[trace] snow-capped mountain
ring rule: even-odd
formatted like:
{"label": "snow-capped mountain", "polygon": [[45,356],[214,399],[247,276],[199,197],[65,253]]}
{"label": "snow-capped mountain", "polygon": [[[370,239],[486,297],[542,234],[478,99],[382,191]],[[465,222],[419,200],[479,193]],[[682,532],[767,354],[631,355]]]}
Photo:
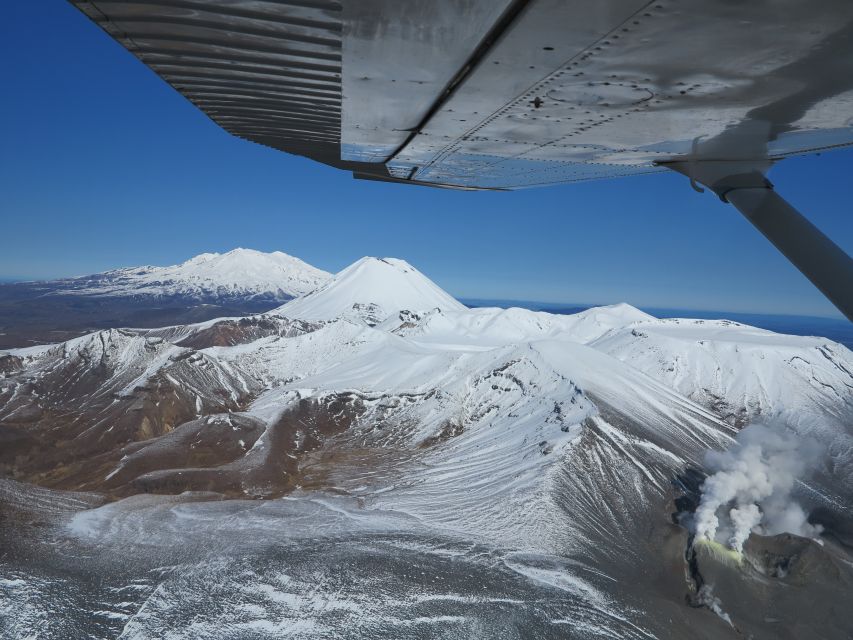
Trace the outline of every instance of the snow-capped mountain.
{"label": "snow-capped mountain", "polygon": [[[822,628],[850,631],[843,596],[853,575],[834,541],[853,522],[849,498],[853,455],[843,445],[852,420],[853,353],[830,340],[789,337],[726,322],[659,320],[626,304],[591,309],[568,317],[519,309],[467,309],[404,260],[363,258],[314,290],[263,315],[147,330],[105,330],[59,344],[0,352],[0,465],[19,479],[129,499],[62,517],[71,523],[65,534],[100,554],[116,553],[124,563],[129,550],[144,541],[146,557],[186,548],[187,557],[199,554],[198,565],[184,565],[140,599],[145,613],[128,614],[128,597],[121,589],[122,626],[128,637],[156,637],[167,627],[175,637],[191,637],[201,629],[234,629],[234,638],[257,622],[259,630],[297,620],[329,637],[405,637],[398,624],[413,617],[406,611],[436,599],[466,604],[456,623],[467,638],[499,615],[501,630],[546,608],[549,616],[529,622],[537,637],[561,637],[562,624],[582,630],[581,638],[778,637],[766,620],[798,617]],[[829,452],[832,473],[818,478],[809,505],[822,509],[826,544],[759,540],[741,582],[718,573],[718,590],[710,597],[702,571],[716,570],[711,558],[688,562],[689,533],[673,521],[711,450],[727,449],[745,420],[774,414],[785,428],[819,425],[823,437],[837,444]],[[338,552],[356,539],[355,555],[314,554],[303,574],[291,557],[286,579],[268,572],[281,564],[263,561],[227,571],[228,601],[253,603],[223,611],[198,605],[193,632],[169,628],[172,592],[203,604],[210,584],[223,584],[219,568],[224,559],[204,556],[230,535],[244,554],[294,548],[294,558],[332,539]],[[334,560],[344,567],[370,547],[364,569],[331,585],[319,606],[299,600],[294,594],[325,592],[316,568]],[[370,541],[381,538],[410,554],[413,569],[391,577],[382,574]],[[810,613],[791,605],[785,599],[806,583],[828,604]],[[389,578],[396,588],[383,602],[336,603],[353,589],[369,594]],[[274,596],[275,613],[255,594],[258,583]],[[471,614],[472,603],[500,603],[494,610]],[[210,503],[211,498],[288,498]],[[420,614],[424,628],[449,622]],[[265,551],[246,550],[251,541],[265,541]],[[491,585],[514,584],[511,594]],[[815,566],[832,566],[816,578]],[[100,612],[114,596],[98,600]]]}
{"label": "snow-capped mountain", "polygon": [[547,339],[562,339],[585,344],[636,322],[651,321],[653,317],[625,303],[593,308],[571,315],[560,315],[517,308],[479,308],[459,310],[455,309],[428,312],[400,327],[395,326],[397,332],[421,341],[450,343],[460,341],[472,344],[492,345],[497,346],[510,343]]}
{"label": "snow-capped mountain", "polygon": [[402,259],[364,257],[337,274],[328,282],[316,290],[277,309],[273,313],[287,317],[308,320],[331,320],[341,317],[361,317],[374,324],[401,310],[416,312],[436,309],[444,311],[462,311],[465,307]]}
{"label": "snow-capped mountain", "polygon": [[712,406],[730,415],[732,420],[741,423],[758,419],[771,420],[795,420],[804,413],[843,418],[853,414],[853,370],[850,366],[850,350],[826,338],[784,335],[726,320],[657,319],[648,317],[618,328],[590,341],[591,346],[629,363],[703,405]]}
{"label": "snow-capped mountain", "polygon": [[326,283],[331,275],[283,252],[264,253],[247,249],[236,249],[223,254],[206,253],[174,266],[150,266],[120,269],[82,277],[40,282],[0,283],[0,349],[66,340],[89,333],[96,329],[131,327],[157,327],[198,322],[213,318],[238,317],[268,311],[295,297],[303,295]]}
{"label": "snow-capped mountain", "polygon": [[331,275],[281,251],[266,253],[250,249],[237,248],[226,253],[203,253],[177,265],[163,267],[151,266],[118,269],[97,274],[59,281],[62,293],[89,296],[138,296],[195,298],[199,300],[220,299],[249,299],[258,298],[283,301],[306,294],[327,282]]}

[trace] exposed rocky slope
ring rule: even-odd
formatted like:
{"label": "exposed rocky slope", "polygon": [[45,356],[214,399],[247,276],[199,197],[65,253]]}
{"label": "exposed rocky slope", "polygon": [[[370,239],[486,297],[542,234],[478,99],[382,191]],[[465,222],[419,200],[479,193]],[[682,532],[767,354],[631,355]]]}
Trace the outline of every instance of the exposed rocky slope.
{"label": "exposed rocky slope", "polygon": [[[463,543],[498,561],[502,581],[523,580],[563,594],[549,618],[528,621],[538,637],[559,637],[570,621],[581,637],[674,638],[790,637],[811,624],[825,637],[845,637],[851,630],[840,603],[850,594],[851,574],[845,532],[853,521],[848,503],[851,454],[845,446],[851,420],[853,353],[829,340],[788,337],[728,323],[658,320],[626,305],[598,308],[568,317],[513,309],[466,309],[404,261],[363,258],[314,292],[260,316],[155,329],[102,331],[58,345],[13,350],[0,357],[0,459],[8,476],[42,485],[128,499],[73,516],[71,531],[78,543],[132,550],[143,535],[149,548],[186,549],[221,535],[245,541],[247,529],[301,548],[303,536],[321,546],[323,537],[391,535],[397,544],[422,544],[432,571],[471,586],[451,569],[434,564],[444,551],[458,555],[467,572],[489,585],[497,570],[456,548]],[[827,467],[801,495],[825,527],[822,546],[807,538],[755,538],[746,546],[748,563],[726,564],[694,544],[684,523],[695,503],[706,451],[728,448],[742,423],[773,416],[779,427],[831,439]],[[145,614],[123,619],[122,628],[151,636],[169,624],[170,605],[154,597]],[[826,599],[818,619],[774,603],[794,588]],[[373,628],[353,613],[340,613],[349,623],[332,627],[380,637],[400,636],[396,626]],[[268,503],[275,518],[245,514],[241,500],[220,506],[211,499],[287,497]],[[172,584],[182,592],[204,594],[212,561],[201,554],[199,582]],[[327,614],[309,608],[285,614],[318,625]],[[237,613],[209,612],[211,626],[228,619],[240,637]],[[220,526],[211,524],[236,511],[245,515]],[[363,552],[345,545],[350,563]],[[230,593],[242,593],[251,583],[238,582]],[[379,620],[397,605],[375,610]],[[174,496],[141,498],[146,492]]]}

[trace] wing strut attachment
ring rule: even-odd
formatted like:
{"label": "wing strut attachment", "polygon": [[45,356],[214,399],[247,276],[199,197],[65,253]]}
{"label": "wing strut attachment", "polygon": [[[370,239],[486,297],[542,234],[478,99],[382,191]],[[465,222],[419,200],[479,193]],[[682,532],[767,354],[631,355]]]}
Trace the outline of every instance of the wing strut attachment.
{"label": "wing strut attachment", "polygon": [[853,323],[853,259],[777,193],[765,175],[773,161],[723,161],[691,159],[683,162],[667,163],[663,165],[707,186],[725,202],[732,204]]}

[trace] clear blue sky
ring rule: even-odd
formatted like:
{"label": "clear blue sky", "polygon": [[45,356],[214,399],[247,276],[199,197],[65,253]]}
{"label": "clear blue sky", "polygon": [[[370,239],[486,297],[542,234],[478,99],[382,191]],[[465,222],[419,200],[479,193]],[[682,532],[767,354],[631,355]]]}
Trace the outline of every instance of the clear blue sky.
{"label": "clear blue sky", "polygon": [[[287,252],[333,272],[364,255],[404,257],[456,296],[581,303],[629,302],[638,306],[840,316],[829,303],[734,210],[711,195],[693,193],[683,177],[672,175],[647,176],[509,193],[469,193],[356,181],[349,174],[230,137],[63,0],[6,3],[0,28],[0,64],[3,84],[0,117],[0,278],[46,278],[90,273],[120,266],[175,263],[204,251],[224,251],[238,246]],[[853,253],[853,217],[850,210],[852,151],[786,160],[771,175],[779,190],[847,251]]]}

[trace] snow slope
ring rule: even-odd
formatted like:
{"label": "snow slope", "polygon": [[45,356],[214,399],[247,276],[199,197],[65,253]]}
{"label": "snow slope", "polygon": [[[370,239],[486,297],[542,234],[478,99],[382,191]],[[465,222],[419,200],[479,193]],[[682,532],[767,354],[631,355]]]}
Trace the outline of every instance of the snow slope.
{"label": "snow slope", "polygon": [[[96,544],[188,537],[191,545],[206,508],[187,491],[214,491],[226,496],[287,497],[282,501],[252,502],[252,510],[303,509],[307,538],[314,541],[329,517],[344,517],[327,534],[367,529],[432,540],[452,539],[514,577],[553,588],[578,608],[565,620],[584,621],[590,637],[684,637],[688,616],[708,614],[684,606],[686,533],[671,522],[682,477],[701,466],[708,450],[729,448],[741,420],[775,416],[802,430],[808,425],[828,443],[833,469],[824,486],[853,484],[848,431],[853,353],[828,340],[780,335],[724,321],[659,320],[625,304],[565,316],[515,309],[467,309],[403,260],[363,258],[314,291],[263,315],[165,329],[99,332],[60,345],[14,350],[0,357],[0,427],[18,428],[39,439],[31,446],[20,439],[10,465],[68,488],[93,488],[131,499],[77,517],[72,533]],[[821,506],[850,503],[836,499],[852,493],[843,487],[825,493]],[[291,530],[299,519],[274,518],[275,530]],[[297,621],[311,623],[320,614],[300,610]],[[242,527],[254,516],[225,519]],[[633,635],[608,627],[625,623]],[[139,493],[167,493],[181,498],[163,498]]]}
{"label": "snow slope", "polygon": [[332,280],[318,289],[271,312],[285,317],[316,321],[336,319],[343,316],[359,318],[373,325],[394,313],[403,310],[415,312],[432,310],[463,311],[465,307],[404,260],[390,258],[382,259],[366,257],[359,260],[334,276]]}
{"label": "snow slope", "polygon": [[853,354],[844,346],[823,338],[784,335],[729,321],[677,319],[659,320],[653,319],[602,337],[592,342],[592,346],[629,363],[701,403],[722,402],[736,412],[743,412],[742,419],[775,418],[781,415],[791,416],[802,411],[838,413],[853,409]]}
{"label": "snow slope", "polygon": [[230,299],[234,298],[249,299],[260,297],[283,301],[305,294],[322,285],[330,278],[329,274],[283,252],[266,253],[249,249],[238,248],[223,254],[205,253],[177,265],[164,267],[152,266],[119,269],[93,275],[59,281],[60,293],[94,296],[178,296],[202,299],[213,298]]}
{"label": "snow slope", "polygon": [[610,333],[592,342],[592,346],[627,363],[713,411],[731,423],[740,426],[753,422],[760,422],[779,429],[789,429],[800,436],[816,440],[826,448],[830,465],[825,471],[825,484],[836,487],[840,499],[847,500],[853,495],[853,353],[844,346],[824,338],[785,335],[725,320],[651,319]]}
{"label": "snow slope", "polygon": [[[666,497],[671,476],[689,464],[700,464],[705,450],[727,446],[734,431],[710,412],[626,364],[568,337],[540,336],[535,330],[525,339],[494,345],[496,334],[485,341],[460,332],[450,341],[446,326],[440,341],[427,340],[415,329],[411,337],[344,318],[328,322],[315,331],[290,338],[271,337],[243,345],[208,348],[203,353],[262,382],[268,388],[246,409],[246,413],[270,425],[299,400],[354,393],[363,410],[344,438],[338,440],[335,467],[338,488],[355,495],[376,508],[390,509],[479,537],[512,541],[514,545],[587,546],[591,529],[616,528],[639,517],[628,515]],[[393,453],[411,461],[399,468],[402,477],[376,464],[343,472],[342,451],[352,446]],[[549,485],[555,470],[576,463],[586,484],[569,491],[567,507],[576,513],[572,521],[565,521]],[[590,506],[611,501],[614,486],[630,487],[634,498],[620,517],[589,513]],[[465,315],[483,316],[482,310],[467,312],[436,312],[424,319],[425,323],[456,318],[470,330]],[[532,327],[544,326],[544,318],[532,316]],[[586,317],[613,315],[606,308]]]}
{"label": "snow slope", "polygon": [[473,345],[496,346],[533,340],[550,339],[561,339],[586,344],[607,334],[638,322],[654,320],[651,316],[625,303],[601,307],[597,307],[572,315],[560,315],[517,308],[479,308],[447,311],[435,310],[422,318],[414,320],[406,316],[399,318],[389,318],[383,327],[422,342],[449,344],[459,343]]}

